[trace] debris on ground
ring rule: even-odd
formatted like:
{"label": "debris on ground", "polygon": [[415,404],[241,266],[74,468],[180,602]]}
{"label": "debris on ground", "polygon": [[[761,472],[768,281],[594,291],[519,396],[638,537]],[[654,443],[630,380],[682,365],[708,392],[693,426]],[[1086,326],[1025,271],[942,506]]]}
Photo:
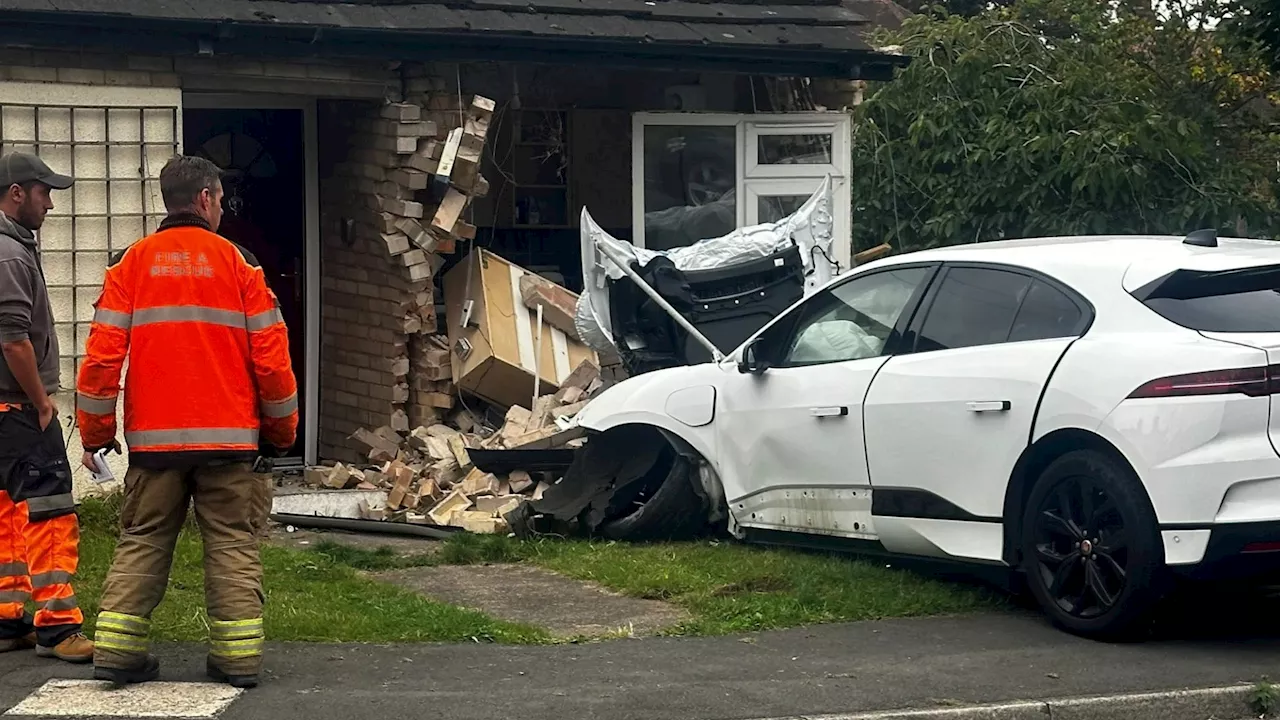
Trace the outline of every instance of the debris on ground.
{"label": "debris on ground", "polygon": [[[583,442],[581,429],[572,426],[571,420],[602,387],[599,370],[590,360],[584,360],[557,386],[530,402],[531,408],[513,404],[502,414],[477,398],[459,398],[459,406],[443,422],[402,432],[390,426],[358,430],[348,438],[368,459],[367,465],[338,464],[307,468],[304,477],[306,486],[346,491],[386,491],[385,504],[362,499],[359,510],[360,519],[453,527],[476,533],[507,533],[511,528],[505,517],[527,500],[540,499],[560,478],[554,470],[501,467],[500,474],[478,466],[473,456],[500,451],[520,451],[580,448]],[[447,364],[450,355],[446,352],[435,360]]]}

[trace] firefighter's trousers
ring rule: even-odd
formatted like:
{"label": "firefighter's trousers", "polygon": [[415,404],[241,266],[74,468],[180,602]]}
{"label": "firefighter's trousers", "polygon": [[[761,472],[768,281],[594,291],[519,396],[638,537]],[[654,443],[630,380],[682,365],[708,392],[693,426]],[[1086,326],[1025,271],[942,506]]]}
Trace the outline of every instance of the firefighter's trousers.
{"label": "firefighter's trousers", "polygon": [[[0,476],[5,484],[0,491],[0,640],[30,634],[33,623],[39,645],[52,647],[79,631],[84,620],[71,584],[78,567],[79,526],[72,494],[71,472],[57,416],[41,431],[38,413],[31,405],[0,405]],[[37,609],[33,619],[25,611],[26,600],[33,601]]]}
{"label": "firefighter's trousers", "polygon": [[185,521],[189,504],[193,504],[204,547],[205,595],[210,624],[210,664],[230,675],[252,675],[260,672],[264,638],[262,612],[264,601],[259,545],[268,525],[273,483],[269,475],[254,473],[248,462],[156,471],[131,466],[124,479],[124,496],[121,511],[122,532],[104,588],[95,637],[95,666],[128,670],[143,661],[149,649],[150,617],[166,591],[176,540]]}

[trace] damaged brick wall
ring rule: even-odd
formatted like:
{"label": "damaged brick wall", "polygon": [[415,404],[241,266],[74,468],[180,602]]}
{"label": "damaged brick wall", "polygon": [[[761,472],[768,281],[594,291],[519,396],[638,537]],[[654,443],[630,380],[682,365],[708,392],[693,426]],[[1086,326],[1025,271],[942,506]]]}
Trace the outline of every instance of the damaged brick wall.
{"label": "damaged brick wall", "polygon": [[[454,81],[445,78],[457,78],[456,68],[411,64],[403,68],[405,101],[423,108],[423,118],[435,126],[438,136],[423,143],[417,156],[411,159],[412,167],[432,176],[432,190],[424,200],[426,210],[420,224],[424,235],[410,236],[412,242],[432,255],[433,273],[440,268],[439,256],[459,252],[458,243],[475,239],[477,229],[466,220],[472,196],[482,196],[488,192],[488,183],[478,172],[493,106],[492,102],[464,97]],[[426,337],[436,332],[445,333],[445,327],[433,315],[429,323],[424,319],[422,332],[409,343],[411,375],[410,426],[433,425],[455,408],[457,391],[451,381],[448,345]]]}
{"label": "damaged brick wall", "polygon": [[[390,223],[381,208],[411,213],[403,200],[393,207],[379,191],[396,165],[395,153],[381,149],[399,143],[398,124],[384,118],[385,108],[397,106],[374,103],[326,103],[322,120],[321,148],[333,156],[322,164],[321,182],[322,266],[319,450],[321,456],[344,460],[354,457],[347,438],[361,426],[407,425],[407,345],[403,306],[416,298],[419,288],[402,263],[395,263],[383,235]],[[404,136],[407,142],[418,143],[416,136]]]}
{"label": "damaged brick wall", "polygon": [[487,192],[487,184],[477,171],[493,103],[480,98],[463,100],[426,66],[402,67],[403,101],[334,104],[327,107],[320,147],[334,157],[322,164],[322,312],[320,456],[345,461],[358,459],[349,438],[360,427],[388,426],[400,432],[437,422],[455,406],[456,391],[448,374],[448,352],[438,333],[434,276],[443,263],[442,255],[456,252],[458,240],[474,239],[476,229],[462,218],[472,195]]}

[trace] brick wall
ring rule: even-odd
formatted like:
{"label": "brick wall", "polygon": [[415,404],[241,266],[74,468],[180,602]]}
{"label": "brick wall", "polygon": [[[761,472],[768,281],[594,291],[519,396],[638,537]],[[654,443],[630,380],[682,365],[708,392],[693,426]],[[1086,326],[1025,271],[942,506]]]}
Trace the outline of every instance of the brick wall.
{"label": "brick wall", "polygon": [[417,265],[430,267],[423,252],[406,255],[412,244],[396,225],[423,212],[413,199],[414,192],[387,179],[403,163],[402,156],[385,148],[397,123],[383,116],[388,105],[375,103],[334,102],[322,105],[320,146],[327,156],[321,159],[322,233],[322,333],[320,393],[320,456],[331,460],[356,461],[360,458],[347,439],[357,428],[388,426],[404,431],[425,417],[415,410],[410,385],[409,345],[416,336],[434,331],[434,291],[429,270],[406,265],[405,257],[413,257]]}
{"label": "brick wall", "polygon": [[[455,75],[448,69],[414,64],[403,68],[401,101],[377,103],[341,102],[324,103],[321,114],[322,274],[322,318],[320,455],[345,462],[361,460],[347,439],[357,428],[388,426],[400,431],[438,422],[453,409],[455,387],[441,372],[440,346],[429,338],[438,332],[436,305],[441,300],[433,279],[443,262],[441,254],[456,252],[458,237],[474,237],[475,228],[443,208],[445,195],[459,192],[429,187],[446,135],[472,118],[472,131],[478,131],[469,103],[444,78]],[[455,186],[466,170],[477,171],[478,157],[466,162],[460,154],[453,176]],[[471,190],[486,184],[478,179]]]}
{"label": "brick wall", "polygon": [[379,99],[398,92],[398,79],[392,63],[314,60],[278,61],[237,57],[199,57],[125,56],[83,51],[72,48],[56,50],[39,50],[0,48],[0,81],[32,82],[145,87],[179,87],[185,90],[247,93],[262,92],[337,98],[358,98]]}

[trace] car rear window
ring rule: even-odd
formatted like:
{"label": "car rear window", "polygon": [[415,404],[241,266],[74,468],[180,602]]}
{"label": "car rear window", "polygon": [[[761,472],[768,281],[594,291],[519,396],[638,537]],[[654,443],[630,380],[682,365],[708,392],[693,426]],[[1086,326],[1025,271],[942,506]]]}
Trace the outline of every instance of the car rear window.
{"label": "car rear window", "polygon": [[1171,322],[1193,330],[1215,332],[1280,332],[1280,266],[1263,266],[1226,271],[1206,272],[1180,270],[1170,274],[1134,292],[1135,296],[1149,308]]}

